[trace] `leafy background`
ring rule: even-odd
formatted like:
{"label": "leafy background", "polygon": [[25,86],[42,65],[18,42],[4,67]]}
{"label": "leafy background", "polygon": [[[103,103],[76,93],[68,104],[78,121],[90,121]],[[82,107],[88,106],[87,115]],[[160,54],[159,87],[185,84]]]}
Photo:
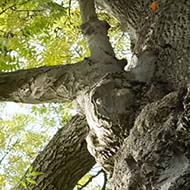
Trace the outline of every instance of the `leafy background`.
{"label": "leafy background", "polygon": [[[27,69],[36,67],[45,66],[76,63],[82,60],[90,55],[87,45],[80,31],[80,26],[81,22],[79,8],[76,0],[46,0],[0,0],[0,72],[10,72],[21,69]],[[6,103],[4,102],[0,104],[0,189],[5,190],[13,190],[15,185],[19,184],[21,178],[36,156],[43,148],[60,127],[64,126],[75,112],[72,108],[70,103],[64,104],[50,104],[28,105],[12,103]],[[115,19],[100,11],[99,17],[108,21],[111,26],[109,33],[110,39],[114,48],[118,58],[130,58],[130,49],[129,38],[127,34],[122,32],[119,25]],[[98,167],[96,166],[79,181],[75,189],[87,189],[96,190],[104,188],[104,183],[105,173]],[[93,176],[99,176],[103,178],[102,182],[97,184]]]}

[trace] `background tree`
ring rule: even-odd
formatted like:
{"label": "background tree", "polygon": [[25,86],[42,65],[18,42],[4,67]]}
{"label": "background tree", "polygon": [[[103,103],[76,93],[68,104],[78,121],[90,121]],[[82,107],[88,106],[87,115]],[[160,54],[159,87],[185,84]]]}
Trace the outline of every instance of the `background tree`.
{"label": "background tree", "polygon": [[[35,182],[30,181],[27,187],[31,189],[72,189],[80,177],[93,165],[94,161],[88,150],[95,159],[108,173],[112,181],[112,189],[189,189],[189,114],[189,90],[188,86],[189,76],[189,49],[190,45],[189,40],[190,29],[189,16],[190,1],[162,0],[155,2],[149,0],[103,1],[96,1],[97,5],[113,14],[120,22],[124,29],[129,32],[132,44],[133,59],[132,63],[137,66],[130,68],[130,63],[125,73],[124,68],[126,61],[117,59],[107,36],[108,22],[100,21],[97,17],[93,0],[79,0],[82,21],[81,29],[87,39],[91,57],[76,64],[40,67],[35,69],[22,70],[8,73],[0,73],[0,100],[5,101],[13,101],[27,103],[56,102],[61,103],[72,102],[79,114],[68,125],[75,131],[61,129],[64,139],[59,135],[55,136],[33,163],[33,169],[42,175],[33,175]],[[77,170],[66,170],[71,165]],[[81,168],[81,158],[85,161]],[[88,151],[86,150],[85,138],[87,143]]]}

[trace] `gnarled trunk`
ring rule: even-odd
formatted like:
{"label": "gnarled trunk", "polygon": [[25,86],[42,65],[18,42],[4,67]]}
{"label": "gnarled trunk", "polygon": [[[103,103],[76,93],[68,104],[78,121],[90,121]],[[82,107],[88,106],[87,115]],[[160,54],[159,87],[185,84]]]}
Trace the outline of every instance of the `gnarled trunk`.
{"label": "gnarled trunk", "polygon": [[[80,0],[80,5],[83,22],[81,28],[88,41],[91,53],[91,58],[79,64],[46,68],[43,72],[43,68],[37,69],[39,73],[26,75],[26,71],[19,71],[14,73],[4,73],[0,75],[0,99],[4,100],[37,103],[41,101],[54,101],[59,102],[69,100],[74,102],[81,115],[85,116],[89,127],[86,138],[88,150],[110,175],[112,188],[116,190],[132,189],[137,190],[150,189],[171,190],[176,189],[190,189],[190,168],[189,164],[190,158],[189,139],[190,121],[190,91],[188,84],[190,76],[190,0],[157,0],[157,9],[151,9],[152,0],[96,0],[97,4],[114,15],[120,22],[124,30],[128,31],[131,38],[133,58],[136,62],[136,67],[125,72],[123,68],[123,62],[116,59],[107,37],[108,23],[98,20],[95,11],[93,0]],[[59,190],[64,182],[60,180],[54,180],[49,188]],[[54,168],[58,168],[62,171],[69,166],[69,161],[66,166],[59,162]],[[11,80],[12,90],[2,91]],[[41,182],[39,177],[37,184],[44,184],[40,188],[45,189],[46,182]],[[75,146],[77,141],[71,141],[69,147]],[[14,79],[19,72],[23,78]],[[67,173],[61,172],[62,177],[63,181]],[[39,89],[43,81],[46,88]],[[56,179],[56,171],[50,179]],[[77,159],[76,166],[82,167]],[[51,166],[45,173],[50,174]],[[46,158],[42,164],[46,166]],[[76,179],[82,176],[76,174]],[[87,169],[82,169],[82,174]],[[33,184],[32,189],[37,188]],[[42,181],[47,179],[42,177]]]}
{"label": "gnarled trunk", "polygon": [[[132,41],[132,48],[133,56],[137,60],[135,69],[130,70],[127,78],[148,82],[149,88],[145,89],[145,84],[141,84],[146,92],[138,96],[141,91],[140,89],[133,96],[132,102],[137,106],[133,109],[125,108],[129,111],[128,116],[130,119],[136,113],[133,123],[127,122],[130,126],[126,125],[127,118],[119,122],[125,125],[124,129],[130,129],[127,136],[118,150],[116,154],[112,157],[113,161],[112,189],[122,190],[127,189],[160,189],[164,190],[175,189],[190,189],[190,167],[189,163],[190,159],[189,142],[190,119],[189,100],[190,100],[188,84],[190,77],[190,0],[177,1],[167,0],[156,1],[157,7],[156,11],[151,9],[151,1],[147,0],[143,0],[135,1],[131,0],[109,1],[96,1],[116,17],[130,34]],[[127,105],[132,105],[125,101],[126,95],[121,104],[127,103]],[[151,79],[147,81],[146,75],[151,75]],[[133,90],[135,86],[133,82],[132,87],[126,87]],[[116,118],[110,116],[110,121]],[[153,94],[160,95],[155,98]],[[132,72],[134,78],[130,77]],[[109,104],[106,104],[108,110]],[[153,70],[153,74],[149,72]],[[148,95],[152,95],[150,99]],[[130,94],[129,99],[132,99]]]}

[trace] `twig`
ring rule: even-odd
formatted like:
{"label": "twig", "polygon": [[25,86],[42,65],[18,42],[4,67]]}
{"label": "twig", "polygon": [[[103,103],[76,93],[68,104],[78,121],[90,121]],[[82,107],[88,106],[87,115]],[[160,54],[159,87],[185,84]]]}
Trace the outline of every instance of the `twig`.
{"label": "twig", "polygon": [[71,9],[71,1],[73,0],[69,0],[69,15],[70,17]]}
{"label": "twig", "polygon": [[15,3],[12,5],[1,11],[0,14],[2,14],[6,12],[6,11],[10,9],[14,9],[14,7],[18,5],[22,5],[29,2],[31,0],[26,0],[28,1],[25,1],[21,3],[17,4]]}
{"label": "twig", "polygon": [[13,143],[11,147],[10,148],[11,140],[10,138],[8,144],[9,148],[8,146],[7,150],[3,156],[0,160],[0,165],[1,165],[3,161],[6,157],[11,151],[20,140],[18,138],[14,144]]}
{"label": "twig", "polygon": [[45,11],[43,9],[35,10],[26,10],[18,9],[13,11],[18,12],[40,12]]}

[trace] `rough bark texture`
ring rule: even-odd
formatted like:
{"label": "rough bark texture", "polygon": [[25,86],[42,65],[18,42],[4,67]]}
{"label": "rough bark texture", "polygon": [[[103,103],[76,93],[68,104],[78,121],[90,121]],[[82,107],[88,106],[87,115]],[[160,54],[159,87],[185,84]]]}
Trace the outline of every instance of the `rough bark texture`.
{"label": "rough bark texture", "polygon": [[[91,57],[80,64],[47,68],[40,68],[28,71],[18,71],[14,73],[0,73],[0,100],[17,101],[35,103],[47,101],[73,101],[81,115],[85,115],[89,128],[86,139],[89,151],[110,175],[112,179],[112,189],[119,190],[169,190],[190,189],[190,146],[189,142],[190,118],[190,91],[188,84],[190,77],[190,0],[157,0],[157,10],[151,10],[151,0],[96,0],[97,4],[115,16],[120,22],[124,30],[128,31],[132,41],[133,57],[136,61],[136,68],[130,69],[130,62],[127,73],[123,71],[123,61],[117,61],[109,43],[107,35],[108,26],[106,22],[97,20],[93,0],[80,0],[80,6],[83,23],[81,27],[90,47]],[[55,171],[49,182],[44,178],[38,181],[41,189],[49,189],[60,188],[64,183],[66,173],[59,174],[69,168],[67,172],[75,171],[76,181],[80,176],[77,171],[87,171],[83,170],[79,161],[76,165],[77,169],[69,169],[70,162],[63,164],[59,161],[55,167],[52,159],[51,163]],[[78,141],[73,136],[74,142],[67,136],[70,142],[69,149],[75,146]],[[56,149],[64,147],[65,143],[61,146],[56,146],[57,142],[53,141]],[[48,167],[45,173],[51,173],[51,167]],[[46,166],[46,157],[41,165]],[[64,159],[67,152],[61,154]],[[72,134],[78,132],[73,129]],[[51,179],[56,179],[52,183]],[[46,188],[46,184],[51,186]]]}
{"label": "rough bark texture", "polygon": [[66,65],[62,65],[51,67],[43,67],[25,70],[20,70],[15,72],[9,73],[0,73],[0,101],[11,101],[27,103],[31,103],[56,102],[60,102],[73,101],[78,96],[82,94],[90,88],[89,84],[93,85],[94,83],[98,81],[99,77],[104,76],[107,72],[120,71],[122,70],[122,62],[112,64],[108,62],[104,64],[100,63],[93,64],[93,61],[89,59],[85,59],[84,61],[76,64]]}
{"label": "rough bark texture", "polygon": [[[86,144],[85,138],[87,134],[88,130],[87,124],[85,118],[80,116],[75,116],[67,125],[60,129],[45,148],[37,157],[33,163],[33,171],[39,171],[44,173],[35,179],[37,183],[35,186],[29,183],[27,184],[29,189],[34,190],[72,190],[80,178],[89,171],[91,167],[95,164],[95,160],[89,153],[87,149]],[[19,190],[26,189],[20,185],[17,189]]]}
{"label": "rough bark texture", "polygon": [[[189,129],[190,125],[189,121],[190,117],[189,112],[189,93],[188,84],[190,77],[190,43],[189,39],[190,31],[190,0],[184,0],[180,1],[166,0],[157,1],[157,8],[155,12],[150,9],[152,1],[148,0],[127,0],[109,1],[106,0],[102,1],[96,1],[115,16],[131,35],[133,56],[137,58],[137,67],[129,71],[128,75],[129,79],[136,79],[142,81],[146,81],[146,74],[151,74],[151,78],[148,79],[149,84],[161,86],[160,91],[163,96],[160,100],[150,99],[141,108],[143,97],[136,96],[133,102],[139,101],[137,107],[133,110],[129,110],[130,118],[136,111],[137,114],[131,126],[125,126],[130,130],[122,146],[117,153],[112,155],[114,170],[112,178],[112,189],[118,190],[131,189],[159,189],[163,190],[180,189],[190,189],[189,140]],[[120,121],[123,125],[126,121],[126,119]],[[167,89],[164,94],[163,88]],[[170,92],[174,90],[179,90],[176,92]],[[147,67],[151,69],[147,71]],[[183,86],[186,90],[182,90]],[[152,70],[154,71],[152,76]]]}
{"label": "rough bark texture", "polygon": [[190,141],[189,108],[189,91],[187,92],[182,90],[183,93],[179,92],[174,92],[169,94],[160,100],[150,104],[146,105],[136,119],[134,126],[129,135],[126,139],[116,157],[113,178],[113,189],[161,189],[176,190],[180,189],[188,190],[190,187],[190,162],[189,164],[190,154],[189,149]]}
{"label": "rough bark texture", "polygon": [[[154,80],[159,81],[167,82],[171,89],[177,89],[179,86],[184,85],[189,81],[190,77],[190,68],[189,64],[190,58],[190,14],[189,10],[190,6],[190,0],[183,0],[179,1],[175,0],[157,0],[157,8],[155,12],[152,11],[151,6],[152,0],[116,0],[118,1],[110,0],[112,1],[105,0],[101,1],[99,0],[95,0],[98,2],[109,12],[113,14],[120,22],[124,30],[128,31],[132,41],[132,50],[135,56],[139,59],[143,53],[144,50],[156,51],[157,55],[157,59],[156,64],[157,68],[155,72]],[[137,64],[141,64],[143,60],[141,62],[137,62]]]}
{"label": "rough bark texture", "polygon": [[87,96],[86,109],[86,114],[87,120],[89,124],[90,130],[87,139],[88,147],[91,154],[95,157],[97,162],[101,164],[104,168],[111,173],[113,169],[114,163],[114,155],[119,149],[124,140],[129,134],[129,132],[132,127],[136,117],[142,108],[148,103],[157,100],[167,93],[167,89],[158,84],[159,85],[152,85],[145,83],[136,81],[132,81],[128,80],[128,74],[124,73],[107,74],[99,83],[95,85],[91,91],[90,96],[90,100]]}

